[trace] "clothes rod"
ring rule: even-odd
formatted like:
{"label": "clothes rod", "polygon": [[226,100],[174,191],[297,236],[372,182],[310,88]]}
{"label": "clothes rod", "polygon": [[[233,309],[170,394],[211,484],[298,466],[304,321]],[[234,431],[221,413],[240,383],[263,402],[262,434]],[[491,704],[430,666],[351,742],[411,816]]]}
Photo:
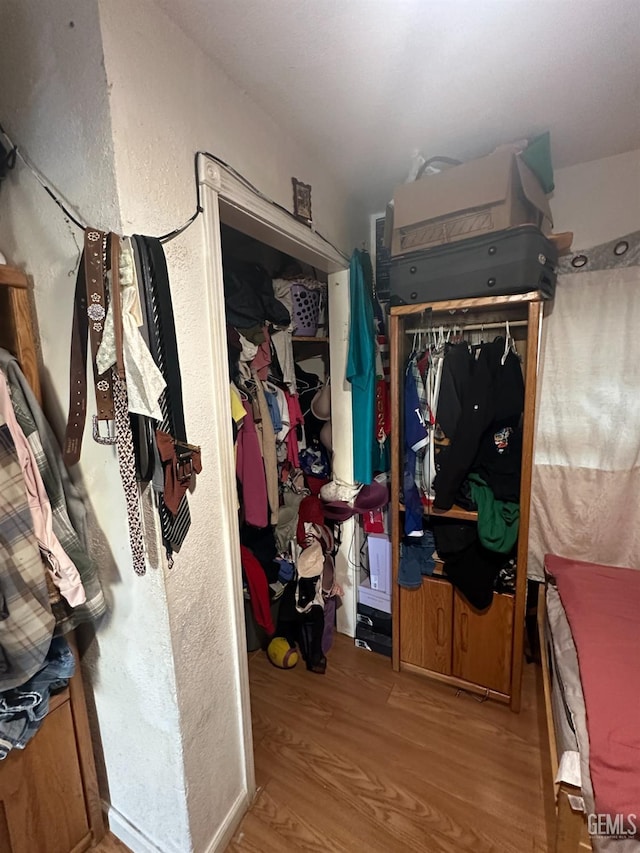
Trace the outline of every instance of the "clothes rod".
{"label": "clothes rod", "polygon": [[[450,329],[454,328],[458,329],[462,332],[471,331],[480,331],[494,329],[502,329],[506,328],[506,321],[481,324],[472,324],[466,325],[463,323],[457,323],[435,324],[429,327],[405,329],[405,334],[409,334],[429,332],[437,332],[441,325],[443,329]],[[528,326],[528,320],[522,320],[520,321],[509,321],[509,328]]]}

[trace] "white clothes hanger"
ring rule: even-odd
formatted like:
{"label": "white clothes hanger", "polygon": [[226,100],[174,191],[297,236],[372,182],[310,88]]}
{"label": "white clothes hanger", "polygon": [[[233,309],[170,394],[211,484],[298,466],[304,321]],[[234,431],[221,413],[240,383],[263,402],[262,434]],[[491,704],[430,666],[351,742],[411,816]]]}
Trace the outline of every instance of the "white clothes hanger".
{"label": "white clothes hanger", "polygon": [[508,357],[509,351],[513,352],[516,356],[518,355],[514,339],[511,333],[510,328],[509,321],[505,320],[505,348],[501,360],[501,365],[504,366]]}

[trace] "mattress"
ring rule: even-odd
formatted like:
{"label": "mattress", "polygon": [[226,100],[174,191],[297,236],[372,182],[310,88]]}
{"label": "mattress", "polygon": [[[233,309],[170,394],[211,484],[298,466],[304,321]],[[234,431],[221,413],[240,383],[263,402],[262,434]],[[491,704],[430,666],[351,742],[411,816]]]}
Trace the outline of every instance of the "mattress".
{"label": "mattress", "polygon": [[[578,763],[568,760],[578,750],[581,788],[586,814],[640,814],[640,802],[636,810],[638,770],[633,742],[638,733],[638,718],[634,718],[638,695],[632,684],[637,674],[637,655],[632,654],[638,635],[635,628],[630,629],[629,620],[637,626],[640,612],[634,603],[640,572],[575,562],[547,555],[545,562],[547,572],[554,575],[558,588],[547,585],[547,619],[549,656],[552,669],[552,706],[560,763],[559,775]],[[640,850],[639,839],[626,838],[618,840],[593,838],[593,850],[621,853]],[[598,801],[594,802],[593,783],[598,777]],[[591,709],[591,744],[587,727],[588,709]],[[611,739],[624,736],[624,749]],[[596,760],[590,760],[590,749],[594,744]],[[622,680],[620,672],[629,669],[628,678]],[[563,775],[563,780],[576,785],[574,780]],[[624,571],[631,572],[632,578],[623,576]],[[583,684],[588,692],[586,704]]]}

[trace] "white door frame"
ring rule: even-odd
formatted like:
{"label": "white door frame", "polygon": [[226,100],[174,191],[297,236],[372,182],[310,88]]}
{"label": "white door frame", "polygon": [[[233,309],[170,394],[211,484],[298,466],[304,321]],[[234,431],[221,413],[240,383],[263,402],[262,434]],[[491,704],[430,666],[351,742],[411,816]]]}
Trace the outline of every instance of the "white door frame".
{"label": "white door frame", "polygon": [[[348,259],[313,231],[251,188],[231,171],[205,154],[199,153],[197,170],[204,225],[204,272],[211,329],[211,363],[214,387],[215,410],[212,414],[217,427],[214,431],[214,447],[219,463],[221,480],[223,525],[219,565],[230,566],[234,607],[235,649],[239,680],[238,712],[242,720],[247,806],[255,794],[255,779],[246,640],[244,626],[244,604],[237,518],[237,494],[234,458],[230,450],[233,445],[228,387],[229,383],[220,224],[221,220],[244,233],[319,269],[330,274],[330,287],[335,286],[342,309],[333,313],[340,317],[335,343],[332,339],[331,358],[340,341],[346,341],[345,328],[349,325],[342,306],[348,306]],[[346,400],[340,398],[348,394],[349,427],[351,409],[348,383],[332,382],[332,406],[344,412]],[[341,476],[352,470],[351,428],[349,428],[346,453],[341,454]],[[353,587],[353,620],[355,624],[355,591]],[[330,290],[330,319],[332,294]]]}

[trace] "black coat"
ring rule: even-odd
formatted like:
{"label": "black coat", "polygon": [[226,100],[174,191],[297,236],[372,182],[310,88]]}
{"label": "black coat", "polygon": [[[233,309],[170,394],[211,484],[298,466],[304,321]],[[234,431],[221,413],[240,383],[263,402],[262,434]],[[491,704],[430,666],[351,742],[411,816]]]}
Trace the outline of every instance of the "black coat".
{"label": "black coat", "polygon": [[[516,355],[510,351],[503,366],[501,362],[505,346],[504,338],[496,338],[492,343],[483,344],[476,358],[474,353],[465,354],[459,347],[452,348],[445,358],[445,364],[451,373],[450,381],[440,392],[437,415],[440,422],[441,413],[452,431],[450,445],[442,456],[434,483],[435,495],[434,506],[442,510],[450,509],[454,502],[457,491],[474,464],[486,432],[493,427],[517,427],[524,407],[524,385],[520,364]],[[457,389],[455,401],[448,396],[450,386]],[[452,410],[457,414],[457,420],[451,417]]]}
{"label": "black coat", "polygon": [[266,320],[277,326],[288,326],[292,319],[284,304],[275,297],[272,281],[265,270],[257,264],[233,260],[224,261],[224,289],[227,324],[241,329],[257,325],[264,325]]}

